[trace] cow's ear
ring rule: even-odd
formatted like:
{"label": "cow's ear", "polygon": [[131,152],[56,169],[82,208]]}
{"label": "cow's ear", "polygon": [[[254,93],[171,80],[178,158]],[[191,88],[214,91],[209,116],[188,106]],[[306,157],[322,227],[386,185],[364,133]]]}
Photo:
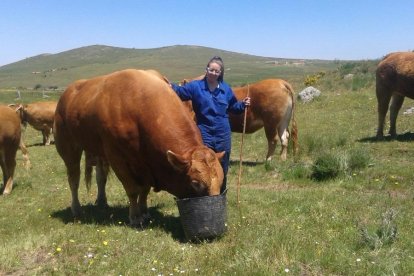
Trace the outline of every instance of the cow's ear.
{"label": "cow's ear", "polygon": [[187,170],[189,166],[189,161],[186,160],[181,156],[169,150],[167,152],[167,158],[169,162],[173,167],[176,170],[180,172],[183,172]]}
{"label": "cow's ear", "polygon": [[22,105],[20,104],[15,105],[17,104],[8,104],[8,108],[9,107],[16,111],[17,113],[22,107]]}
{"label": "cow's ear", "polygon": [[15,110],[16,112],[21,111],[23,111],[24,107],[22,104],[20,104],[16,106]]}
{"label": "cow's ear", "polygon": [[224,156],[225,155],[225,151],[221,151],[223,152],[216,153],[216,157],[217,157],[220,162],[221,160]]}

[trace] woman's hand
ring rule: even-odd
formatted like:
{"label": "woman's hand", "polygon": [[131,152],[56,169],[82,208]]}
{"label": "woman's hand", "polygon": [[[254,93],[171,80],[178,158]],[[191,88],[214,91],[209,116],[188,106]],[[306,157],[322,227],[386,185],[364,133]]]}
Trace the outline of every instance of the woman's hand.
{"label": "woman's hand", "polygon": [[246,107],[249,106],[250,106],[251,100],[251,98],[249,97],[245,97],[243,100],[243,102]]}

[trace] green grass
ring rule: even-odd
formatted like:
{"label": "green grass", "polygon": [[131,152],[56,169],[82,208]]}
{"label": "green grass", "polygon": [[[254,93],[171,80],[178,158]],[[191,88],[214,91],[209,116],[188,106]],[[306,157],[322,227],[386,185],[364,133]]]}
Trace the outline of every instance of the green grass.
{"label": "green grass", "polygon": [[[0,67],[0,88],[25,88],[32,89],[39,85],[43,88],[56,87],[63,89],[70,83],[76,80],[110,73],[114,71],[128,68],[147,69],[154,69],[158,70],[172,81],[178,82],[184,79],[198,76],[204,73],[204,69],[209,59],[216,55],[221,56],[225,62],[226,80],[233,85],[237,86],[267,78],[283,78],[293,83],[303,83],[305,75],[324,70],[332,70],[338,67],[341,63],[331,61],[311,60],[306,60],[304,65],[293,65],[297,60],[290,59],[263,57],[237,53],[218,49],[203,47],[182,45],[150,49],[132,49],[112,47],[100,45],[94,45],[54,54],[33,57],[11,64]],[[274,65],[274,61],[280,62]]]}
{"label": "green grass", "polygon": [[[263,130],[244,136],[242,177],[240,185],[240,205],[237,204],[237,191],[241,134],[234,134],[230,169],[228,177],[228,231],[224,237],[209,243],[193,244],[186,242],[173,196],[165,192],[149,194],[149,204],[152,221],[147,229],[139,230],[128,227],[128,200],[119,181],[112,175],[107,186],[110,209],[102,210],[93,205],[97,193],[94,185],[88,194],[85,186],[81,184],[80,195],[84,216],[80,222],[74,222],[70,212],[70,198],[64,165],[53,146],[45,147],[37,145],[42,141],[41,134],[28,127],[25,135],[33,168],[27,172],[22,166],[22,157],[19,151],[14,190],[10,196],[0,196],[0,274],[23,275],[182,275],[278,275],[282,274],[307,275],[413,275],[414,210],[412,206],[414,197],[412,165],[414,161],[413,132],[414,128],[412,116],[400,114],[397,123],[398,138],[394,140],[375,141],[374,137],[377,123],[375,94],[371,83],[368,88],[353,90],[331,80],[333,74],[327,74],[316,87],[323,93],[319,100],[306,104],[297,103],[296,119],[298,123],[300,152],[295,158],[289,150],[287,162],[281,162],[277,156],[269,163],[264,163],[267,144]],[[330,153],[347,164],[338,176],[324,181],[316,181],[311,177],[312,167],[323,153]],[[0,102],[8,103],[14,100],[15,91],[0,92]],[[42,92],[27,92],[23,99],[28,102],[42,99]],[[402,110],[412,106],[412,101],[406,100]],[[332,89],[323,89],[327,83],[334,85]],[[60,96],[57,91],[51,98]]]}

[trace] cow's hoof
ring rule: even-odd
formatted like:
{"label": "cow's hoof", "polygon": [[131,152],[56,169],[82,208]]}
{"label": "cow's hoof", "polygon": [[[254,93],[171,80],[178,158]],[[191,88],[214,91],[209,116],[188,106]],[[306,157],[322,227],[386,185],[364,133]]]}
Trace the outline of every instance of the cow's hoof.
{"label": "cow's hoof", "polygon": [[149,214],[147,213],[146,213],[141,216],[135,219],[130,221],[130,223],[131,227],[136,228],[142,230],[148,227],[148,226],[151,222],[151,218]]}
{"label": "cow's hoof", "polygon": [[108,209],[109,207],[108,203],[106,202],[108,201],[97,201],[99,200],[95,201],[95,205],[99,207],[101,209]]}

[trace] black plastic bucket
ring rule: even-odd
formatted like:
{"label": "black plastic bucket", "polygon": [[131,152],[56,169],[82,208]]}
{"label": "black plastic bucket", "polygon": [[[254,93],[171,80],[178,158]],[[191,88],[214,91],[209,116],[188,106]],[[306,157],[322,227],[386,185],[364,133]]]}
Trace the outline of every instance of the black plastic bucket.
{"label": "black plastic bucket", "polygon": [[186,238],[191,241],[210,239],[218,237],[224,234],[227,229],[226,222],[227,218],[226,197],[227,190],[221,194],[216,196],[209,196],[180,199],[176,199],[177,204],[180,215],[180,219],[183,227]]}

